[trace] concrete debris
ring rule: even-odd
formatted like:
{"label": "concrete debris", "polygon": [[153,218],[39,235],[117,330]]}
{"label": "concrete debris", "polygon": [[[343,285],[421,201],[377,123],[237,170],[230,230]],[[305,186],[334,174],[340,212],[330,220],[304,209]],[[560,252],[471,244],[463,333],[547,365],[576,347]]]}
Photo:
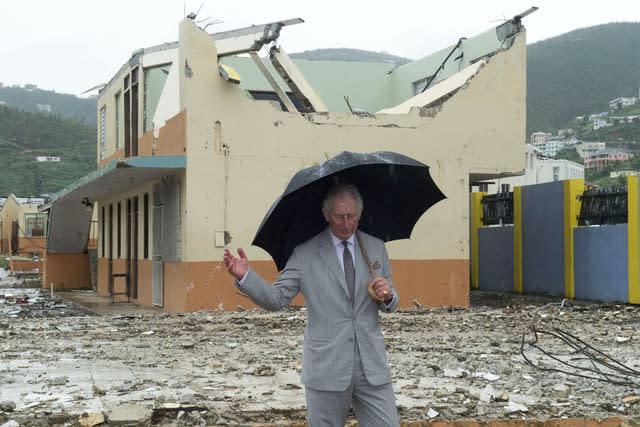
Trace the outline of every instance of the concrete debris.
{"label": "concrete debris", "polygon": [[[306,311],[297,307],[274,313],[251,309],[241,312],[207,311],[183,314],[126,312],[102,315],[42,290],[0,286],[0,425],[72,425],[89,426],[112,425],[289,425],[306,423],[304,389],[300,381],[302,350]],[[428,308],[415,304],[410,309],[380,317],[389,356],[398,408],[402,421],[526,419],[640,417],[640,385],[617,385],[555,371],[542,371],[527,364],[521,354],[522,337],[534,324],[542,329],[559,326],[635,370],[640,370],[638,327],[640,307],[597,303],[575,303],[571,306],[550,305],[552,298],[478,293],[472,291],[470,309]],[[537,344],[560,359],[579,364],[582,357],[556,340],[544,341],[543,335]],[[544,354],[531,352],[528,356],[541,367],[558,368],[554,361]],[[630,337],[623,345],[611,345],[617,337]]]}
{"label": "concrete debris", "polygon": [[78,418],[78,422],[80,426],[84,427],[88,427],[99,426],[105,422],[105,416],[101,412],[95,413],[84,413]]}

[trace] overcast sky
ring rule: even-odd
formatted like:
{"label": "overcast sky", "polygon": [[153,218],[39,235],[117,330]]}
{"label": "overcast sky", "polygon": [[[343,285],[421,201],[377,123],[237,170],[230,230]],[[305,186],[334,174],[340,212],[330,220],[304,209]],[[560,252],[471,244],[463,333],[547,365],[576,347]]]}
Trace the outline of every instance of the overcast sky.
{"label": "overcast sky", "polygon": [[222,21],[207,27],[209,33],[292,18],[302,18],[305,23],[283,28],[278,42],[286,52],[291,53],[312,49],[344,47],[386,52],[415,59],[428,55],[456,42],[461,36],[470,37],[497,25],[501,22],[536,5],[540,9],[524,19],[529,43],[553,37],[575,29],[611,22],[640,22],[640,1],[636,0],[540,0],[536,1],[508,0],[392,0],[388,2],[369,0],[238,0],[225,2],[212,0],[19,0],[0,0],[0,82],[6,85],[32,83],[43,89],[78,95],[89,88],[108,81],[135,50],[177,40],[179,22],[187,13],[199,11],[197,19],[206,22]]}

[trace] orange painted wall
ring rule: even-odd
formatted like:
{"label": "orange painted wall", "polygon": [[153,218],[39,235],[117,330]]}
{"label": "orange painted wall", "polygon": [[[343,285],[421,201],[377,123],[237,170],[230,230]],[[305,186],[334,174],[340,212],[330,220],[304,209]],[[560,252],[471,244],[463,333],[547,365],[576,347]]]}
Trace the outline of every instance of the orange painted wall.
{"label": "orange painted wall", "polygon": [[[163,308],[172,312],[185,312],[216,309],[235,310],[241,306],[248,309],[258,307],[236,289],[233,278],[228,274],[220,262],[192,262],[170,263],[166,262],[164,268]],[[413,307],[415,300],[424,306],[469,306],[469,265],[467,260],[392,260],[393,280],[401,298],[400,308]],[[145,306],[152,306],[152,262],[148,260],[140,260],[138,270],[138,298],[130,301]],[[277,272],[272,261],[253,261],[251,265],[262,277],[271,282],[277,277]],[[107,260],[102,258],[98,260],[98,294],[108,296]],[[125,272],[125,260],[114,260],[114,272]],[[304,299],[299,294],[291,303],[295,306],[304,306]],[[116,279],[116,292],[122,291],[123,279]]]}
{"label": "orange painted wall", "polygon": [[152,264],[151,260],[138,260],[138,298],[130,300],[133,302],[145,306],[152,306]]}
{"label": "orange painted wall", "polygon": [[[151,281],[151,260],[138,260],[138,298],[131,298],[131,302],[142,305],[148,306],[152,306]],[[97,289],[97,295],[109,296],[108,260],[105,258],[98,258]],[[113,262],[113,273],[122,273],[126,271],[126,260],[122,259],[115,259]],[[114,278],[115,292],[122,292],[125,286],[123,278]]]}
{"label": "orange painted wall", "polygon": [[125,157],[124,154],[124,149],[120,149],[104,159],[99,162],[98,163],[98,168],[102,167],[109,163],[111,161],[115,159],[121,159]]}
{"label": "orange painted wall", "polygon": [[46,247],[46,237],[22,237],[22,235],[19,239],[19,245],[18,252],[22,254],[23,253],[35,253],[42,254]]}
{"label": "orange painted wall", "polygon": [[109,295],[108,284],[108,260],[105,258],[98,258],[97,263],[97,289],[96,293],[99,295],[107,296]]}
{"label": "orange painted wall", "polygon": [[159,137],[156,143],[155,155],[183,155],[186,151],[186,112],[182,111],[167,121],[164,126],[159,129]]}
{"label": "orange painted wall", "polygon": [[153,156],[153,131],[149,131],[141,136],[138,140],[138,156]]}
{"label": "orange painted wall", "polygon": [[392,278],[401,298],[401,307],[411,307],[415,298],[421,305],[433,307],[440,306],[469,306],[469,260],[391,260]]}
{"label": "orange painted wall", "polygon": [[[164,308],[173,312],[217,309],[221,305],[226,310],[235,310],[240,306],[251,309],[256,307],[249,299],[239,293],[232,278],[227,273],[220,263],[202,262],[184,263],[165,264],[165,293]],[[394,283],[401,297],[401,308],[412,307],[415,299],[423,306],[469,306],[469,266],[467,260],[391,260]],[[251,266],[268,281],[273,281],[277,276],[275,265],[270,261],[252,261]],[[293,300],[292,305],[301,306],[305,303],[300,294]]]}
{"label": "orange painted wall", "polygon": [[92,287],[89,260],[88,254],[84,253],[78,254],[59,254],[45,253],[43,271],[43,287],[48,289],[53,282],[55,289],[91,289]]}
{"label": "orange painted wall", "polygon": [[37,261],[31,260],[27,260],[15,259],[11,258],[9,262],[9,269],[14,272],[19,271],[30,271],[36,269],[42,271],[43,264],[41,260]]}

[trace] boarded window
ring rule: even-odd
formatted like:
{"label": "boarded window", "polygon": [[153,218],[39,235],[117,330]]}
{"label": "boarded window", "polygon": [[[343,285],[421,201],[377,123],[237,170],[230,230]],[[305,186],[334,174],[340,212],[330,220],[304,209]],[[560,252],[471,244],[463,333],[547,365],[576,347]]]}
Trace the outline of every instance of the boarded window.
{"label": "boarded window", "polygon": [[25,216],[25,236],[30,237],[45,237],[47,232],[47,213],[26,213]]}

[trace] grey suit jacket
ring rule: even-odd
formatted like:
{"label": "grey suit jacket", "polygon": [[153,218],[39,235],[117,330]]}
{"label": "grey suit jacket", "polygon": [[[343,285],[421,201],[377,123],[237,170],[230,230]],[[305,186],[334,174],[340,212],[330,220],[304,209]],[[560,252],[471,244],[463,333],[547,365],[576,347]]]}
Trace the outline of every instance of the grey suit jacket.
{"label": "grey suit jacket", "polygon": [[379,324],[379,312],[393,311],[398,307],[399,297],[392,283],[387,251],[382,240],[361,232],[362,241],[377,275],[388,279],[394,297],[388,308],[385,303],[376,303],[369,295],[367,289],[371,276],[357,241],[355,253],[356,284],[355,301],[353,307],[350,301],[345,277],[334,247],[328,229],[295,248],[285,268],[272,286],[250,269],[241,287],[254,303],[268,310],[278,310],[287,306],[298,291],[303,293],[307,309],[307,321],[304,345],[302,381],[307,387],[322,391],[344,391],[352,381],[356,344],[358,349],[367,379],[371,385],[380,385],[392,381],[386,354],[384,341]]}

